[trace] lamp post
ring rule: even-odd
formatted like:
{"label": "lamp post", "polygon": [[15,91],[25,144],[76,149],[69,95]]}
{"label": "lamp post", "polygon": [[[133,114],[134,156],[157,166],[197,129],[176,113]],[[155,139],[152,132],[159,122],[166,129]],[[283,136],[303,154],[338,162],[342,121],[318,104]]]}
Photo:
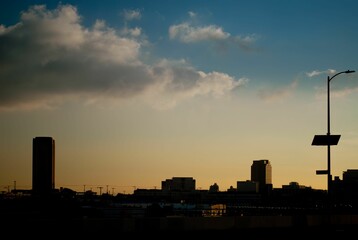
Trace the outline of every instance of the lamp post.
{"label": "lamp post", "polygon": [[327,189],[328,195],[330,192],[330,188],[332,179],[331,172],[331,155],[330,151],[331,141],[330,135],[331,137],[330,128],[330,81],[335,77],[341,74],[346,73],[344,74],[354,73],[355,71],[348,70],[346,71],[339,72],[334,75],[331,77],[328,76],[327,79],[327,140],[328,138],[327,145]]}

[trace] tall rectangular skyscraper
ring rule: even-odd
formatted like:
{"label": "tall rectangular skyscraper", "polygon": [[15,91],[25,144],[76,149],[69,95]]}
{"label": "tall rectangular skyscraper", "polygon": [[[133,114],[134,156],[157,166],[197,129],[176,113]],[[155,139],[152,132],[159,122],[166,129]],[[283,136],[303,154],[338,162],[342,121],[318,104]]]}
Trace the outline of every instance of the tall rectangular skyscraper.
{"label": "tall rectangular skyscraper", "polygon": [[272,188],[272,168],[270,163],[269,160],[254,160],[252,165],[251,168],[251,181],[258,182],[259,184],[259,191],[261,192],[265,192],[271,188]]}
{"label": "tall rectangular skyscraper", "polygon": [[50,193],[55,187],[55,140],[51,137],[34,137],[33,140],[33,161],[32,186],[32,190],[34,194],[46,194]]}

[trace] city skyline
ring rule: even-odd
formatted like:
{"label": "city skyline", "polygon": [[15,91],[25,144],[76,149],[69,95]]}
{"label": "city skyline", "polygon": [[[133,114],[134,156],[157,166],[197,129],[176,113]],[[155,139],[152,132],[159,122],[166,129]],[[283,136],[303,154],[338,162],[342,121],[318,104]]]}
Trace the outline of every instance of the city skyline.
{"label": "city skyline", "polygon": [[[90,191],[100,195],[105,194],[131,194],[138,189],[157,189],[157,185],[150,188],[137,188],[137,186],[118,186],[106,184],[107,185],[75,185],[55,186],[55,180],[56,170],[55,163],[55,139],[49,136],[38,136],[33,138],[32,145],[32,187],[27,186],[23,189],[16,188],[16,181],[13,182],[13,186],[7,185],[7,192],[11,192],[13,190],[31,190],[32,193],[36,195],[48,195],[55,192],[55,190],[66,188],[78,192],[85,192]],[[202,189],[202,187],[196,187],[196,181],[194,177],[190,176],[173,176],[172,178],[161,181],[161,190],[168,191],[184,190],[188,191],[201,190],[210,190],[212,186],[216,186],[218,191],[223,192],[235,190],[239,192],[248,190],[253,191],[253,187],[262,194],[269,193],[272,189],[272,167],[269,160],[266,159],[252,160],[252,164],[250,170],[250,178],[245,180],[238,180],[236,183],[236,188],[232,185],[227,189],[220,189],[220,186],[215,183],[207,189]],[[342,177],[336,176],[338,179],[344,179],[344,175],[349,175],[349,173],[355,173],[358,169],[348,169],[342,173]],[[290,181],[289,185],[293,184],[298,186],[307,187],[294,181]],[[129,187],[133,187],[132,191],[123,190]],[[239,182],[241,187],[243,189],[239,189]],[[283,187],[288,185],[281,185]],[[116,193],[114,190],[117,188]],[[282,187],[276,187],[278,189]],[[315,189],[319,190],[323,189]]]}
{"label": "city skyline", "polygon": [[[224,0],[219,4],[215,1],[106,1],[106,5],[99,1],[6,1],[0,4],[0,187],[12,186],[15,180],[17,188],[31,188],[32,176],[32,137],[49,136],[56,140],[56,187],[116,186],[115,192],[132,192],[134,188],[159,188],[161,181],[176,176],[195,176],[197,188],[207,189],[216,182],[222,191],[250,178],[250,167],[254,159],[268,159],[272,165],[272,183],[274,188],[294,182],[317,189],[327,189],[327,178],[323,175],[316,175],[316,170],[327,169],[327,149],[310,145],[315,134],[327,134],[326,78],[340,71],[357,70],[358,17],[355,11],[358,2],[349,0],[337,1],[236,1]],[[356,105],[358,98],[358,74],[342,74],[331,82],[331,133],[341,135],[339,144],[331,149],[332,176],[341,176],[348,169],[358,169],[358,112]]]}

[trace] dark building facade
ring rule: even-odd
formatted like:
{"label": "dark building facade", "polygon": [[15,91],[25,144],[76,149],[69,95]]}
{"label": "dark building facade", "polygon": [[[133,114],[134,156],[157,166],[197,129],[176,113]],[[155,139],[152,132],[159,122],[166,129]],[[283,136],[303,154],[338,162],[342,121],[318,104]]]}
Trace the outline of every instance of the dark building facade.
{"label": "dark building facade", "polygon": [[258,182],[259,186],[259,192],[262,193],[268,193],[266,192],[272,190],[272,168],[270,163],[269,160],[254,160],[252,165],[251,168],[251,181],[256,182]]}
{"label": "dark building facade", "polygon": [[335,177],[334,181],[332,183],[332,195],[334,195],[335,199],[339,201],[349,203],[355,206],[358,202],[358,169],[348,169],[345,171],[343,171],[343,178],[344,179],[340,180],[339,177]]}
{"label": "dark building facade", "polygon": [[191,177],[174,177],[171,179],[167,179],[164,181],[162,181],[162,190],[167,191],[194,191],[195,189],[195,179],[194,179]]}
{"label": "dark building facade", "polygon": [[34,137],[33,140],[33,164],[32,171],[33,169],[32,176],[32,190],[34,194],[50,194],[55,187],[55,140],[51,137]]}
{"label": "dark building facade", "polygon": [[358,184],[358,169],[347,169],[347,170],[343,172],[343,181],[347,182],[354,183]]}

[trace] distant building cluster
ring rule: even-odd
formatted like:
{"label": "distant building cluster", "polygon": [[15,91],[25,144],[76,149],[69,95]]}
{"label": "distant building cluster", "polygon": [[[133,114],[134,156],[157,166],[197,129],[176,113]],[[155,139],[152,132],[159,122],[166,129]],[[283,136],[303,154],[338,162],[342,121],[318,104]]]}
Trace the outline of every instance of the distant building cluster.
{"label": "distant building cluster", "polygon": [[[32,162],[33,166],[32,179],[32,192],[37,195],[48,194],[55,190],[55,140],[51,137],[43,136],[33,138],[33,158]],[[238,181],[236,191],[241,192],[246,192],[268,194],[272,189],[272,168],[269,160],[254,160],[251,169],[251,180],[242,181]],[[172,177],[174,178],[162,181],[161,186],[162,191],[179,191],[183,192],[188,191],[196,191],[196,180],[192,177]],[[216,183],[210,187],[210,192],[219,192],[219,187]]]}
{"label": "distant building cluster", "polygon": [[[322,203],[327,192],[324,190],[317,190],[301,185],[297,182],[293,181],[286,185],[282,185],[282,188],[273,188],[272,179],[272,167],[270,161],[266,159],[253,160],[251,167],[251,177],[249,180],[237,181],[235,187],[232,186],[225,191],[220,190],[219,186],[216,182],[210,186],[208,190],[197,189],[196,184],[196,180],[192,177],[183,177],[177,176],[161,181],[161,189],[135,189],[132,195],[119,193],[116,195],[121,198],[136,202],[197,203],[217,204],[215,206],[222,206],[219,204],[229,204],[250,206],[269,202],[282,205],[293,204],[310,204],[317,207],[317,202]],[[56,194],[60,192],[68,196],[98,196],[96,192],[92,192],[92,189],[84,192],[76,192],[70,189],[55,189],[55,140],[51,137],[41,136],[33,138],[32,144],[33,148],[32,161],[32,190],[21,190],[14,188],[13,193],[31,194],[37,196]],[[343,172],[343,179],[336,177],[332,183],[332,199],[347,204],[347,203],[358,202],[358,169],[349,169]],[[108,191],[102,195],[111,195]],[[100,192],[99,197],[103,194]]]}
{"label": "distant building cluster", "polygon": [[[107,190],[102,194],[102,187],[98,187],[100,190],[99,194],[90,190],[78,192],[68,188],[55,189],[55,140],[51,137],[42,136],[33,138],[32,171],[32,190],[26,190],[16,189],[16,181],[14,181],[14,190],[0,193],[0,211],[6,223],[11,217],[13,221],[12,226],[18,227],[19,217],[25,217],[26,221],[22,220],[23,228],[31,222],[35,222],[37,227],[40,218],[42,224],[53,223],[54,229],[58,230],[58,224],[66,222],[63,228],[68,227],[67,222],[72,222],[74,228],[92,230],[94,221],[102,226],[106,226],[110,220],[114,220],[112,226],[117,226],[125,232],[130,230],[134,232],[155,227],[157,229],[175,229],[185,230],[187,226],[196,226],[200,229],[208,229],[214,226],[218,226],[233,229],[233,222],[237,227],[248,226],[254,226],[262,228],[281,226],[285,228],[290,226],[295,228],[305,226],[327,226],[327,215],[333,213],[344,217],[344,224],[350,227],[356,225],[356,220],[351,218],[352,214],[358,216],[358,169],[349,169],[343,172],[343,178],[336,177],[332,183],[330,191],[313,189],[293,181],[281,188],[273,188],[272,179],[272,167],[270,161],[266,159],[253,160],[251,167],[251,179],[236,182],[236,187],[232,186],[225,191],[221,191],[217,183],[212,184],[208,190],[196,187],[196,180],[192,177],[177,176],[161,181],[161,189],[135,189],[133,194],[119,193],[115,195]],[[318,216],[315,221],[311,221],[311,216]],[[267,215],[271,218],[261,218]],[[225,221],[231,218],[235,221]],[[218,219],[225,219],[221,223]],[[178,220],[185,221],[180,224]],[[229,218],[220,218],[224,216]]]}
{"label": "distant building cluster", "polygon": [[[272,168],[269,160],[254,160],[251,169],[251,180],[241,181],[237,181],[237,189],[231,189],[232,191],[235,190],[239,192],[245,193],[246,192],[268,194],[272,189]],[[162,181],[162,191],[192,191],[196,190],[195,181],[192,177],[174,177],[171,179],[167,179],[164,181]],[[215,183],[209,187],[209,192],[219,192],[219,186]]]}

